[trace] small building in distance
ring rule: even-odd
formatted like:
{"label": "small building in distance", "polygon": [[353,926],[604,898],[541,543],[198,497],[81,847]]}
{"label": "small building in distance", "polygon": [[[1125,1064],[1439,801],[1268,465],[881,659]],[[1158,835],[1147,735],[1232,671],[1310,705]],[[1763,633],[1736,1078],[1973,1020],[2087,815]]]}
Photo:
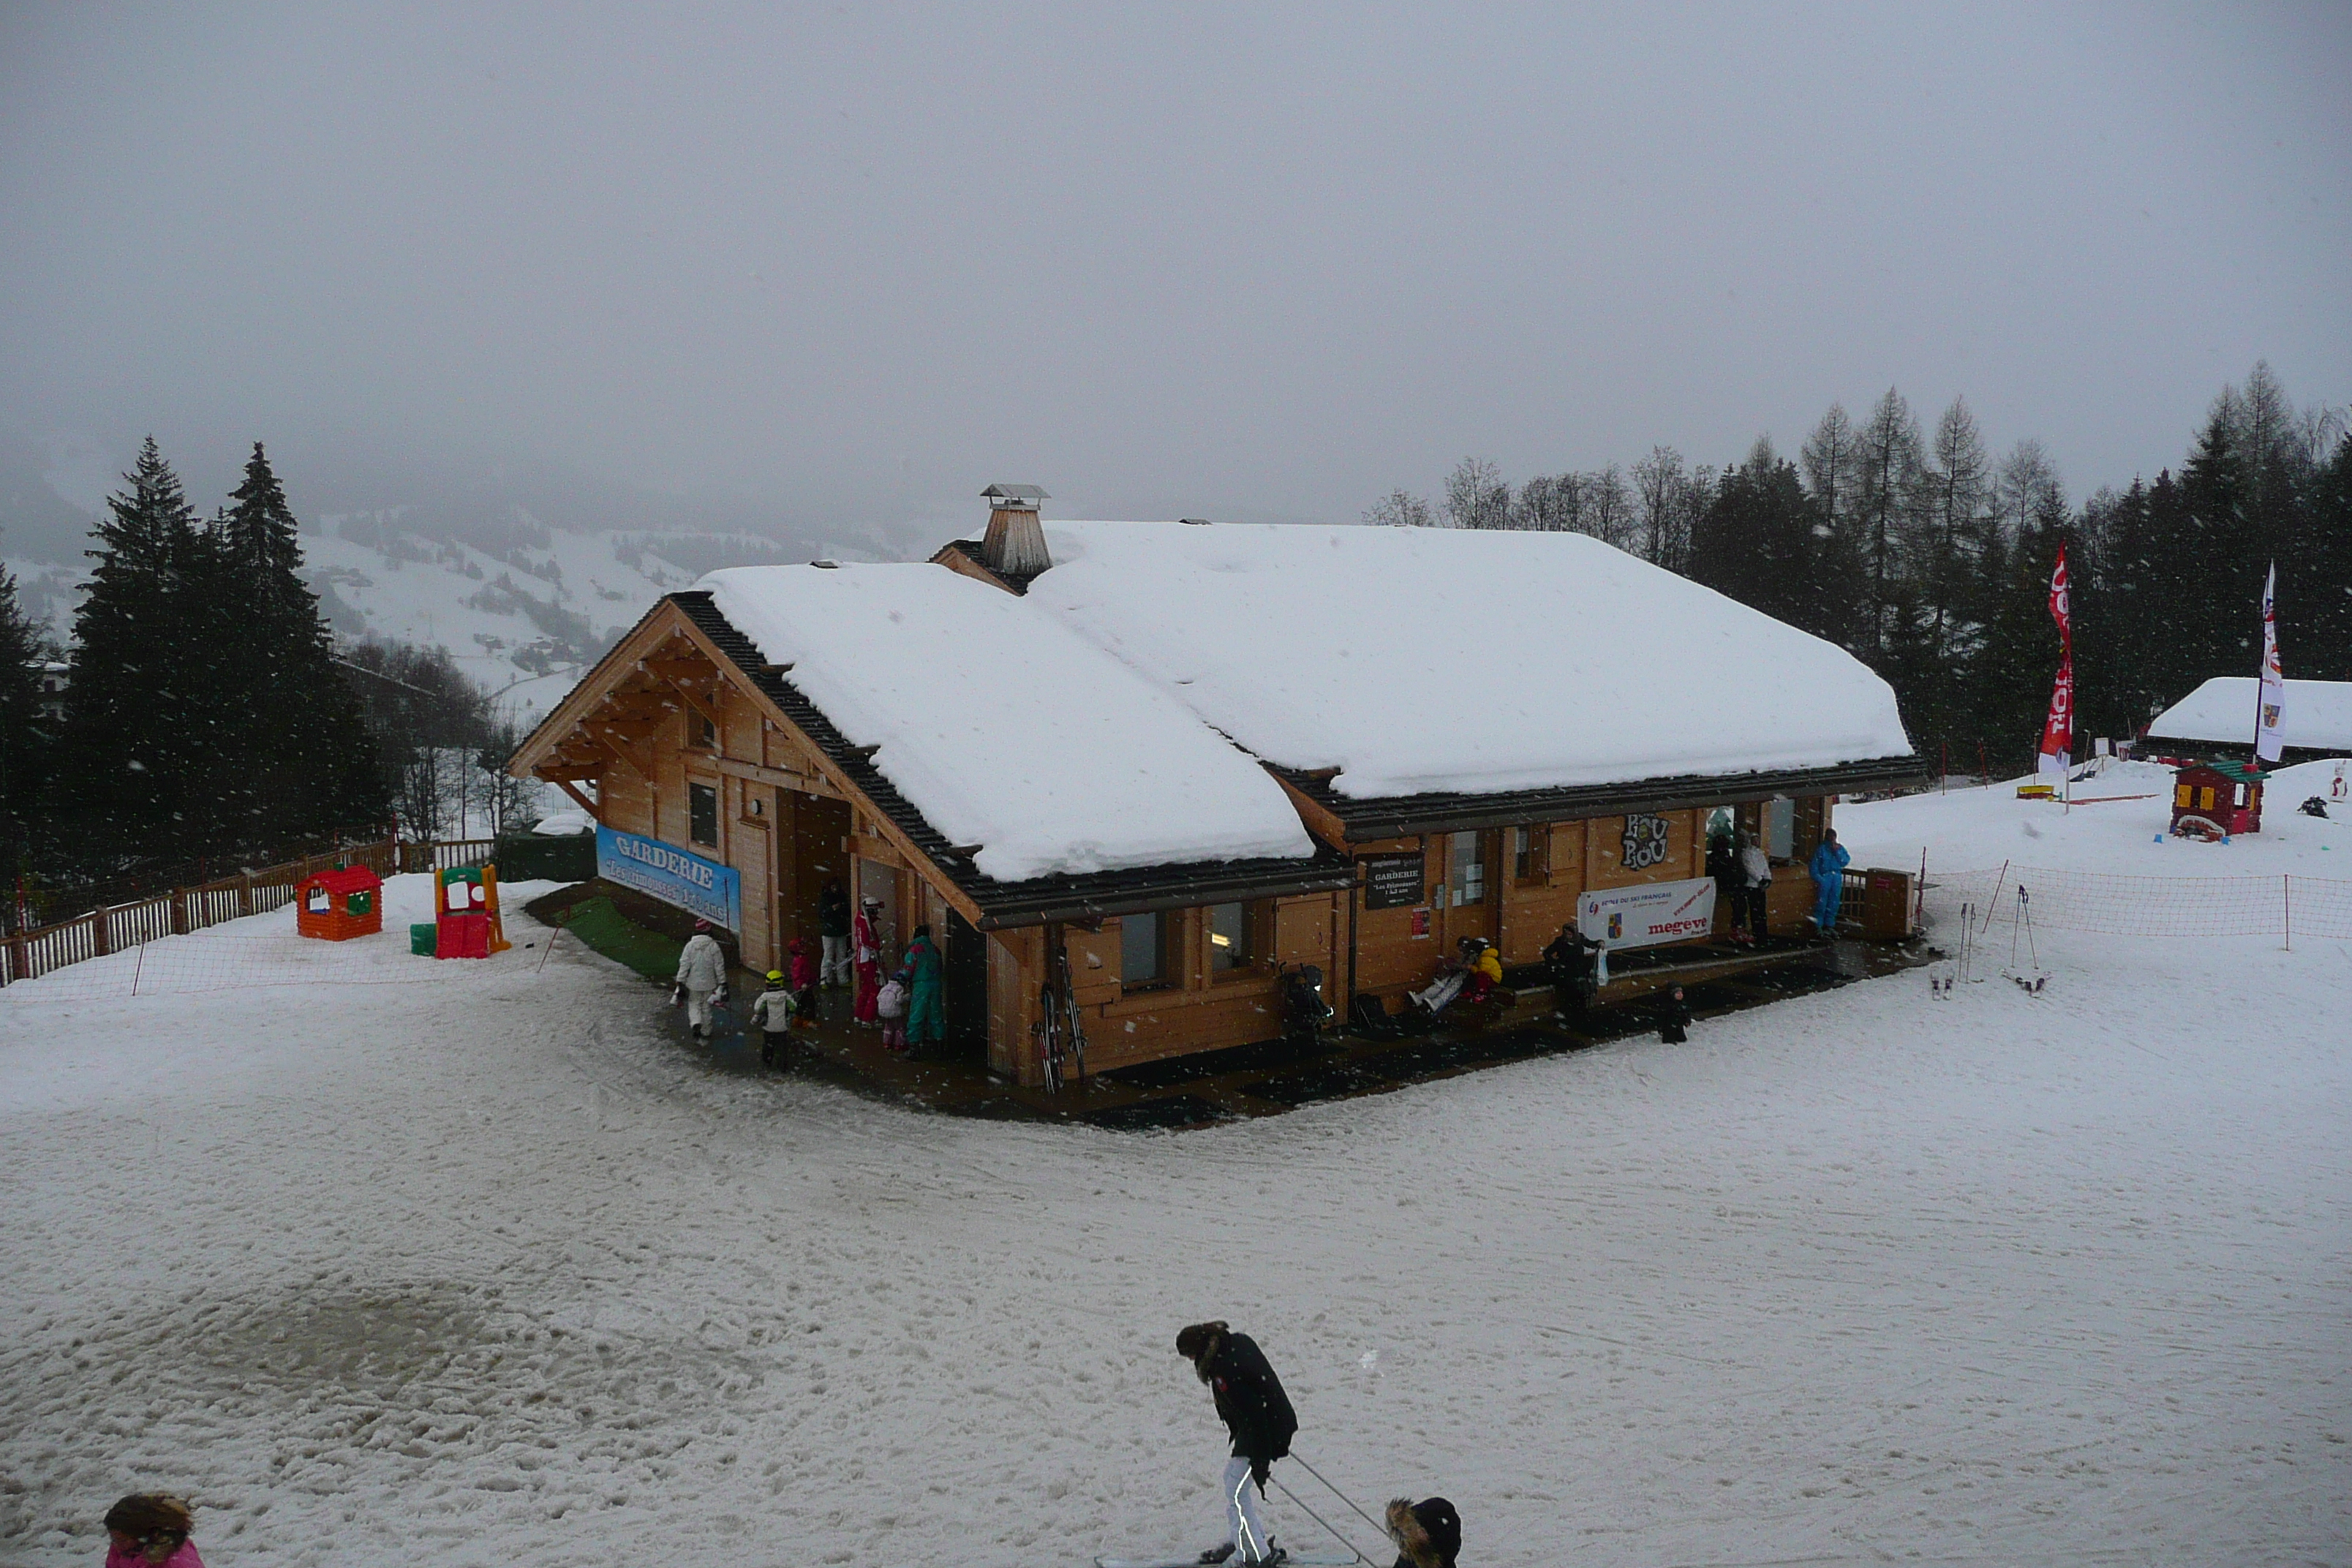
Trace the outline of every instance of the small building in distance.
{"label": "small building in distance", "polygon": [[[1709,829],[1745,826],[1784,868],[1774,883],[1773,931],[1799,935],[1811,892],[1801,868],[1828,825],[1835,795],[1908,784],[1922,776],[1886,684],[1843,650],[1583,535],[1189,523],[1044,523],[1034,487],[997,486],[984,537],[948,543],[928,564],[738,567],[664,599],[539,727],[509,764],[571,791],[641,889],[680,877],[679,904],[728,910],[746,963],[765,968],[814,922],[824,884],[881,898],[897,943],[922,922],[943,942],[950,1043],[1009,1078],[1040,1081],[1032,1030],[1051,984],[1085,1026],[1093,1070],[1255,1042],[1280,1034],[1279,965],[1318,963],[1336,1005],[1423,985],[1465,934],[1495,942],[1509,963],[1532,963],[1563,923],[1624,913],[1702,878]],[[1714,923],[1701,918],[1644,939],[1703,942]]]}
{"label": "small building in distance", "polygon": [[[2200,758],[2227,753],[2252,755],[2260,687],[2257,677],[2211,677],[2150,722],[2146,732],[2146,749],[2170,750]],[[2284,710],[2282,725],[2283,763],[2352,755],[2352,682],[2289,679],[2284,682]]]}

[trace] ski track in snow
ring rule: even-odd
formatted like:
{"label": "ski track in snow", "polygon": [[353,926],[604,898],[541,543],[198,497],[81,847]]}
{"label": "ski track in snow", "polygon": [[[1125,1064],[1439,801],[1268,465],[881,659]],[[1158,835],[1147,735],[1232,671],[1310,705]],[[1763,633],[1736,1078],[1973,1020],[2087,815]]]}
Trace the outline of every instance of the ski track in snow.
{"label": "ski track in snow", "polygon": [[[1301,1411],[1300,1453],[1363,1504],[1444,1491],[1463,1510],[1467,1564],[2341,1563],[2352,1559],[2352,1246],[2347,948],[2046,937],[2053,994],[2032,999],[1998,979],[1937,1004],[1914,974],[1699,1023],[1684,1048],[1643,1039],[1199,1133],[1146,1136],[929,1118],[803,1084],[710,1071],[670,1044],[657,994],[596,959],[523,951],[427,981],[87,1001],[0,995],[0,1561],[33,1568],[96,1563],[113,1498],[155,1486],[192,1495],[207,1562],[232,1564],[1059,1563],[1216,1539],[1220,1429],[1171,1340],[1183,1321],[1222,1315],[1261,1339]],[[1289,1464],[1274,1473],[1369,1548],[1372,1533]],[[1295,1545],[1326,1542],[1278,1492],[1268,1513]]]}

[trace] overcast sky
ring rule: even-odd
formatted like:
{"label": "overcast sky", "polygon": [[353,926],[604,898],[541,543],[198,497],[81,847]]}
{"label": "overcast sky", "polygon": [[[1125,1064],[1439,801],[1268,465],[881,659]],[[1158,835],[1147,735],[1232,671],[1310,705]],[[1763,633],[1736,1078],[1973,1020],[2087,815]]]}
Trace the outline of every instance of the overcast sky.
{"label": "overcast sky", "polygon": [[2076,492],[2176,461],[2212,394],[2266,357],[2299,402],[2352,399],[2352,5],[1704,8],[880,7],[645,13],[643,7],[5,6],[0,25],[0,423],[31,435],[86,434],[121,452],[152,429],[194,481],[215,481],[260,437],[292,471],[372,460],[425,470],[457,452],[550,459],[665,490],[778,500],[789,514],[887,517],[961,512],[991,479],[1043,483],[1057,513],[1351,519],[1392,486],[1430,491],[1465,452],[1495,458],[1509,478],[1636,458],[1656,441],[1722,463],[1766,430],[1790,450],[1832,398],[1857,413],[1898,384],[1926,421],[1963,393],[1994,442],[2042,437]]}

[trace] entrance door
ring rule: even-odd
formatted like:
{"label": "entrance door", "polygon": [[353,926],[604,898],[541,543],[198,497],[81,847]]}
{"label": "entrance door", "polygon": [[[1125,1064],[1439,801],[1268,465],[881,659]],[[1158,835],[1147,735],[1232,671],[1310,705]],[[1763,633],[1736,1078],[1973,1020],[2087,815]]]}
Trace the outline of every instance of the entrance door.
{"label": "entrance door", "polygon": [[814,943],[819,937],[818,905],[820,893],[829,881],[841,880],[846,891],[850,858],[845,846],[851,830],[851,812],[846,802],[790,790],[780,790],[780,828],[789,825],[780,846],[779,900],[782,940],[800,934]]}
{"label": "entrance door", "polygon": [[1476,830],[1447,835],[1445,879],[1447,907],[1444,930],[1450,946],[1467,935],[1493,940],[1492,899],[1494,868],[1492,864],[1493,835]]}
{"label": "entrance door", "polygon": [[946,1040],[952,1058],[986,1066],[989,1003],[987,938],[950,906],[947,910],[943,959],[943,1000],[946,1015]]}

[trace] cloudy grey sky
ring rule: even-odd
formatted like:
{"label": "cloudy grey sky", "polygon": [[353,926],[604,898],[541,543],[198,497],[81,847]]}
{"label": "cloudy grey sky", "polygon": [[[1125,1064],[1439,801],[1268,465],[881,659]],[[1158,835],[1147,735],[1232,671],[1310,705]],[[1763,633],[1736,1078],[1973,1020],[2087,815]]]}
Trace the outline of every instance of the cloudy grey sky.
{"label": "cloudy grey sky", "polygon": [[2301,402],[2352,395],[2352,6],[1374,7],[1054,7],[135,6],[71,4],[0,8],[0,424],[36,436],[81,432],[121,451],[152,428],[202,490],[258,436],[297,473],[370,461],[427,472],[449,452],[511,453],[672,491],[777,500],[788,514],[888,517],[960,512],[989,479],[1041,481],[1064,513],[1350,518],[1391,486],[1428,489],[1465,452],[1494,458],[1510,477],[1633,458],[1661,440],[1702,461],[1735,460],[1760,430],[1792,447],[1832,398],[1857,411],[1895,384],[1926,418],[1963,392],[1994,442],[2042,437],[2077,491],[2175,461],[2210,395],[2265,356]]}

